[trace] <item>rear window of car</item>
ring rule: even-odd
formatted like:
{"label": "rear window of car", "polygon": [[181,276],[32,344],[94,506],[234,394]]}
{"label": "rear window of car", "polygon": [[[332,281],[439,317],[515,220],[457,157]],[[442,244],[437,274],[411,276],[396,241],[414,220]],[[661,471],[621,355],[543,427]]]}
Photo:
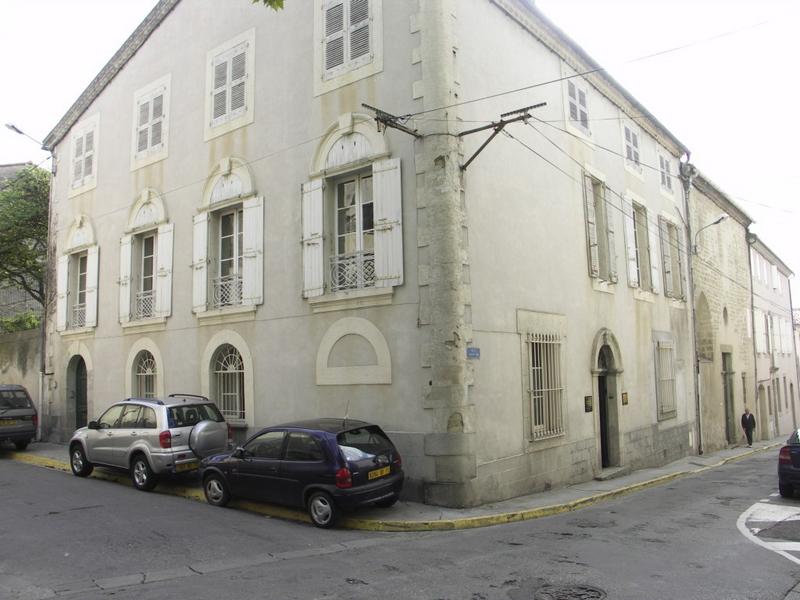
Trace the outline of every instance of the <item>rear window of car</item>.
{"label": "rear window of car", "polygon": [[795,430],[787,440],[787,444],[794,445],[800,445],[800,431],[796,430]]}
{"label": "rear window of car", "polygon": [[29,408],[31,407],[31,403],[26,392],[19,390],[14,391],[0,391],[0,409],[12,409]]}
{"label": "rear window of car", "polygon": [[193,426],[202,421],[207,420],[218,422],[223,422],[224,418],[218,409],[214,404],[188,404],[168,408],[168,424],[170,428]]}
{"label": "rear window of car", "polygon": [[347,461],[356,461],[366,459],[393,449],[392,443],[384,433],[378,426],[372,425],[349,430],[341,433],[337,435],[337,442]]}

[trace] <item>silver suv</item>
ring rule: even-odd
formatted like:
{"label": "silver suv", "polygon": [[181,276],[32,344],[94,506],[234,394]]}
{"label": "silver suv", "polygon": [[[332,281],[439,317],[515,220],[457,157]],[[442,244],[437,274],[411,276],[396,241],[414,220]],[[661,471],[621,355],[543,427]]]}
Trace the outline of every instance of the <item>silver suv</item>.
{"label": "silver suv", "polygon": [[98,420],[75,431],[69,444],[71,470],[76,476],[85,477],[91,473],[95,465],[130,470],[133,485],[140,490],[153,490],[160,475],[187,472],[198,468],[200,458],[224,451],[230,446],[230,429],[216,405],[205,397],[188,394],[173,394],[165,399],[152,399],[132,398],[116,403],[106,410]]}

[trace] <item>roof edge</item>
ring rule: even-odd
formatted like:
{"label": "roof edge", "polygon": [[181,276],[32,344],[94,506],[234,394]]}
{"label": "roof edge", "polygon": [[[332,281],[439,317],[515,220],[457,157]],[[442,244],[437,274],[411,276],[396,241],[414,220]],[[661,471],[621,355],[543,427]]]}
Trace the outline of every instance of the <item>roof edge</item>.
{"label": "roof edge", "polygon": [[737,204],[717,185],[706,176],[702,172],[698,171],[697,175],[693,178],[692,183],[697,189],[709,197],[722,208],[743,225],[747,227],[755,222],[751,216],[747,213]]}
{"label": "roof edge", "polygon": [[160,0],[156,5],[117,51],[68,110],[51,132],[45,137],[42,148],[52,153],[54,148],[64,137],[106,87],[123,68],[177,4],[181,0]]}
{"label": "roof edge", "polygon": [[757,246],[759,250],[765,252],[768,256],[780,265],[787,276],[794,276],[794,273],[770,247],[756,234],[752,232],[748,232],[748,240],[752,245]]}

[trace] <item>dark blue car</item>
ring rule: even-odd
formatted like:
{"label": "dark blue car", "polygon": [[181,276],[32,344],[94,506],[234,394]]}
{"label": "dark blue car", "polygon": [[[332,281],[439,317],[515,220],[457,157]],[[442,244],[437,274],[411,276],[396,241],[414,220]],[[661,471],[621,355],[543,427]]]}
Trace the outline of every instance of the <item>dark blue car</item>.
{"label": "dark blue car", "polygon": [[335,522],[340,508],[352,508],[369,504],[385,507],[391,506],[398,500],[404,480],[401,456],[386,434],[376,425],[357,420],[325,418],[291,423],[265,428],[254,435],[242,446],[233,451],[208,457],[202,463],[203,488],[208,503],[224,507],[233,496],[266,502],[306,508],[313,524],[324,528],[331,527]]}
{"label": "dark blue car", "polygon": [[800,489],[800,432],[796,431],[788,438],[786,444],[781,449],[779,453],[778,468],[779,492],[782,497],[792,498],[796,489]]}

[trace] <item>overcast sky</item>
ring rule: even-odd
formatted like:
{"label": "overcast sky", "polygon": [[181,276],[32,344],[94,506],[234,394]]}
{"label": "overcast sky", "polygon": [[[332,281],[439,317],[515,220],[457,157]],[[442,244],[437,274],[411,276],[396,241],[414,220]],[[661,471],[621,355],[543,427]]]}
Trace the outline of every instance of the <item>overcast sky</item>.
{"label": "overcast sky", "polygon": [[[800,89],[794,63],[800,55],[800,1],[793,0],[535,0],[540,9],[579,44],[692,151],[692,161],[758,222],[752,229],[793,269],[800,273],[800,172],[796,144],[800,137],[800,121],[797,108]],[[0,0],[0,21],[3,25],[0,53],[4,58],[4,93],[0,95],[0,121],[16,125],[37,140],[42,140],[157,1],[153,0]],[[47,156],[35,143],[2,127],[0,131],[0,164],[46,160]],[[793,291],[796,305],[800,304],[800,286],[795,276]],[[639,60],[654,53],[681,47],[674,51]],[[480,0],[457,0],[466,3]]]}

